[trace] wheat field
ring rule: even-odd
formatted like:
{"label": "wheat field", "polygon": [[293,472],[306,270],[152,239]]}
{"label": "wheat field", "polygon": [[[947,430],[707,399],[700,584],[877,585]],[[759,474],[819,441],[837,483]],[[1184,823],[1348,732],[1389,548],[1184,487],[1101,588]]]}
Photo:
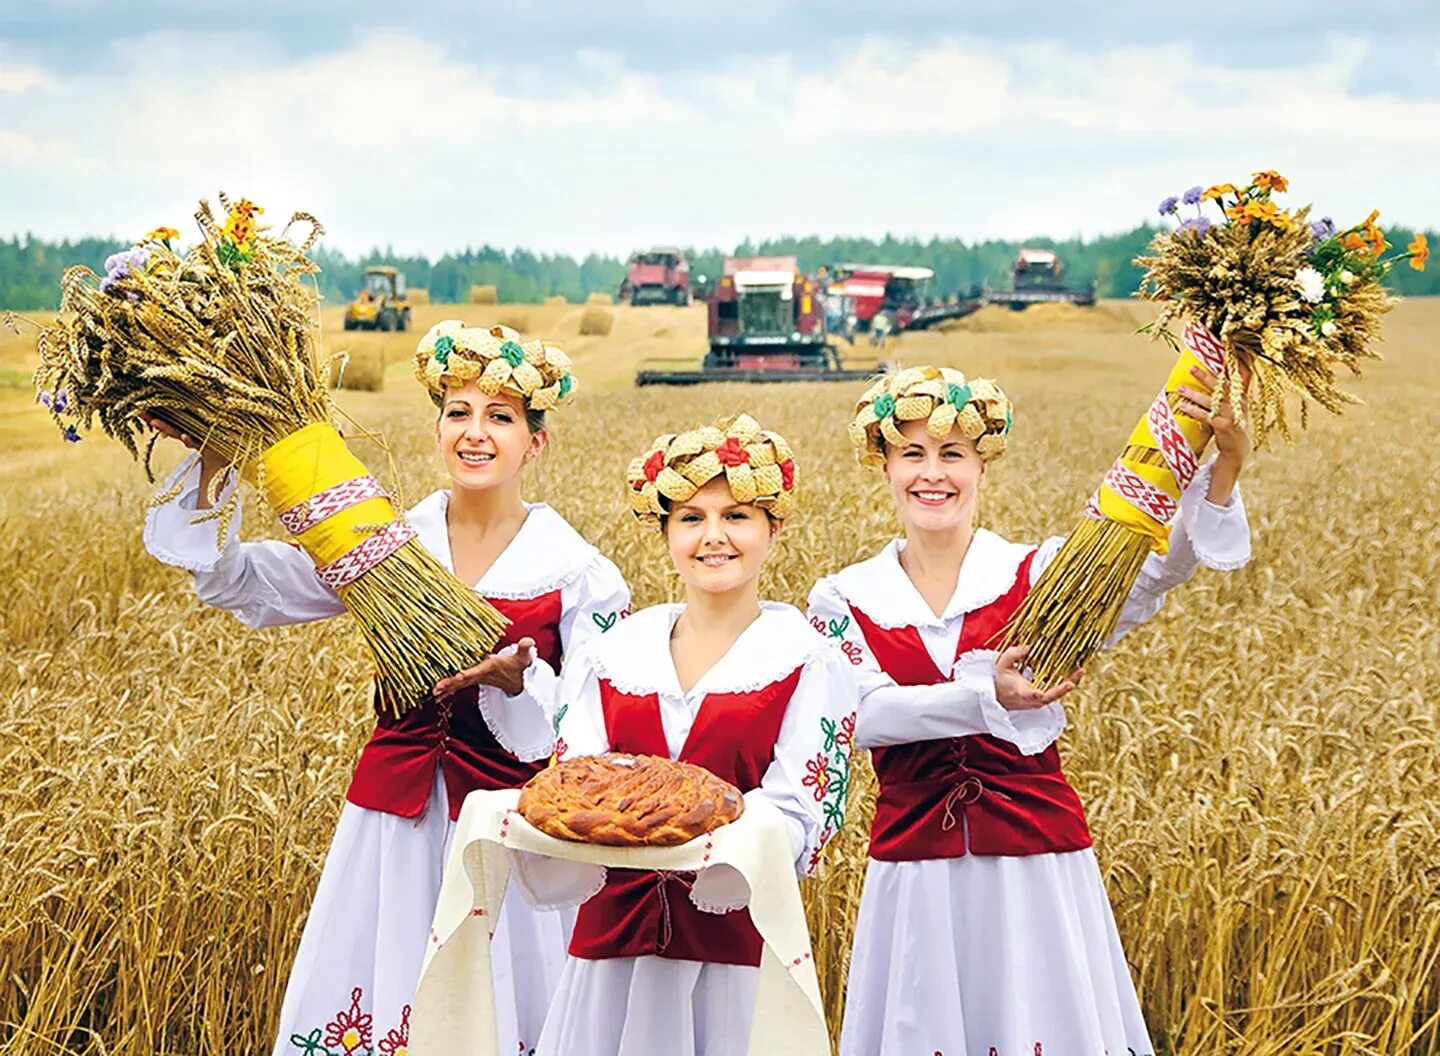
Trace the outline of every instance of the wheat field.
{"label": "wheat field", "polygon": [[[1440,604],[1440,482],[1430,456],[1440,447],[1439,364],[1432,348],[1440,302],[1403,303],[1387,321],[1385,359],[1351,387],[1367,402],[1341,419],[1317,419],[1299,446],[1258,453],[1242,482],[1256,542],[1252,565],[1229,576],[1203,572],[1154,620],[1092,666],[1086,686],[1067,700],[1066,770],[1086,804],[1112,902],[1158,1051],[1183,1055],[1418,1054],[1440,1051]],[[147,483],[118,447],[98,438],[65,446],[27,393],[29,338],[0,336],[0,550],[6,557],[0,665],[0,1051],[17,1054],[244,1053],[265,1051],[313,885],[370,717],[359,637],[344,621],[255,633],[195,602],[186,575],[150,560],[139,543]],[[554,420],[554,444],[528,480],[528,497],[550,502],[622,567],[641,606],[677,593],[660,542],[634,527],[621,493],[625,462],[655,435],[743,408],[792,439],[801,469],[801,503],[765,573],[765,595],[801,605],[815,578],[872,553],[896,530],[886,499],[848,454],[843,428],[860,386],[837,384],[632,390],[628,382],[640,358],[701,352],[703,309],[615,307],[611,333],[580,337],[581,306],[525,306],[532,330],[571,349],[585,391]],[[1063,532],[1166,374],[1167,352],[1133,333],[1145,310],[1115,301],[1091,311],[984,312],[949,332],[903,336],[895,350],[905,363],[938,362],[999,379],[1018,406],[1010,451],[992,470],[981,523],[1019,541]],[[325,317],[331,350],[380,346],[389,365],[381,391],[340,393],[357,454],[411,502],[444,483],[430,440],[434,409],[407,373],[415,334],[343,334],[334,308]],[[849,825],[806,892],[821,978],[836,1025],[863,864],[869,778],[862,763]],[[449,316],[491,323],[507,306],[417,306],[417,328]],[[250,504],[244,531],[252,538],[275,532]]]}

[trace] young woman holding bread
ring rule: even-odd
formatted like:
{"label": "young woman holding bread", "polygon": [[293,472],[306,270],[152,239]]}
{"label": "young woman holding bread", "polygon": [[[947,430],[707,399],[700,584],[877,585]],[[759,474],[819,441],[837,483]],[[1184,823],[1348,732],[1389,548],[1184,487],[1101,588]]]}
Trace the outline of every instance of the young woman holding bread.
{"label": "young woman holding bread", "polygon": [[[748,803],[763,799],[778,809],[787,823],[797,874],[807,875],[844,817],[855,700],[853,680],[844,657],[795,608],[759,599],[758,575],[792,507],[796,467],[787,441],[742,414],[712,427],[661,437],[629,467],[628,494],[640,523],[661,531],[685,589],[685,602],[645,608],[568,661],[562,680],[557,752],[562,759],[612,752],[652,755],[698,764],[738,788]],[[603,888],[580,907],[568,959],[536,1056],[744,1056],[748,1053],[763,944],[745,908],[696,904],[689,897],[695,874],[610,869]]]}

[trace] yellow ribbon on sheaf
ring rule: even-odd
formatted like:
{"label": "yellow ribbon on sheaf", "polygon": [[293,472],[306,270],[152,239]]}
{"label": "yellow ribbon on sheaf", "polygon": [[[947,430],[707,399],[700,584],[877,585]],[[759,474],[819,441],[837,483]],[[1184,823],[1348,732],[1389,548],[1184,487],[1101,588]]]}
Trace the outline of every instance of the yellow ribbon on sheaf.
{"label": "yellow ribbon on sheaf", "polygon": [[[299,430],[264,451],[258,460],[263,469],[262,483],[267,503],[279,514],[336,485],[371,474],[349,450],[335,427],[327,423],[314,423]],[[372,498],[338,512],[299,534],[296,539],[319,567],[340,559],[376,532],[397,519],[397,513],[388,498]]]}
{"label": "yellow ribbon on sheaf", "polygon": [[[1178,503],[1181,493],[1179,484],[1160,452],[1160,446],[1149,424],[1148,413],[1141,418],[1127,442],[1127,453],[1117,460],[1128,469],[1166,493]],[[1171,524],[1159,521],[1102,483],[1097,490],[1099,508],[1104,517],[1150,539],[1153,550],[1161,555],[1167,553]],[[1197,384],[1190,368],[1197,366],[1204,367],[1203,362],[1191,349],[1182,347],[1163,389],[1168,399],[1182,386]],[[1178,412],[1175,416],[1177,424],[1197,457],[1208,441],[1208,431],[1205,424]],[[1156,465],[1129,457],[1138,447],[1155,452]]]}

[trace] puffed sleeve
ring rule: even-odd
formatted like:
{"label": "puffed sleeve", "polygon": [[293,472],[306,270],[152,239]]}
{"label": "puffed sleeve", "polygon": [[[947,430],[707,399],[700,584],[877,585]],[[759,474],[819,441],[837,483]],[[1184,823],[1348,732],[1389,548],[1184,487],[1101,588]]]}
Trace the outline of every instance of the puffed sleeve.
{"label": "puffed sleeve", "polygon": [[599,679],[591,659],[596,642],[567,658],[563,666],[556,697],[554,753],[559,760],[589,755],[598,755],[610,750],[600,697]]}
{"label": "puffed sleeve", "polygon": [[849,793],[849,760],[854,737],[857,696],[854,680],[844,657],[836,648],[824,647],[806,663],[782,721],[772,760],[758,787],[746,794],[746,799],[765,799],[786,817],[799,876],[809,875],[817,865],[825,844],[842,828]]}
{"label": "puffed sleeve", "polygon": [[966,654],[955,663],[951,680],[934,685],[900,686],[883,671],[854,621],[849,606],[830,577],[819,581],[809,597],[808,614],[813,627],[838,643],[856,681],[859,697],[855,745],[869,748],[972,735],[992,735],[1011,742],[1026,756],[1041,753],[1059,738],[1065,727],[1065,714],[1058,702],[1038,709],[1009,711],[1000,704],[995,694],[995,651],[977,651]]}
{"label": "puffed sleeve", "polygon": [[[198,455],[192,455],[164,482],[164,494],[184,482],[177,495],[147,511],[143,536],[145,548],[161,562],[191,571],[197,595],[202,602],[231,612],[247,626],[260,627],[308,622],[340,615],[346,611],[337,594],[317,579],[313,563],[301,549],[279,541],[244,543],[238,542],[239,508],[231,519],[224,545],[218,544],[215,520],[191,523],[200,510]],[[228,498],[237,484],[232,478],[221,493],[221,502]]]}
{"label": "puffed sleeve", "polygon": [[[1250,528],[1238,485],[1225,506],[1218,505],[1207,500],[1213,462],[1203,465],[1181,496],[1178,514],[1172,528],[1168,552],[1163,555],[1152,553],[1147,557],[1123,607],[1115,630],[1105,644],[1111,648],[1125,633],[1157,615],[1169,590],[1188,581],[1201,565],[1217,571],[1230,571],[1246,566],[1251,556]],[[1032,565],[1032,583],[1037,580],[1063,544],[1064,537],[1055,537],[1043,543]]]}
{"label": "puffed sleeve", "polygon": [[[479,705],[487,723],[501,745],[523,760],[548,759],[555,747],[554,733],[559,709],[560,678],[545,660],[537,657],[525,671],[522,692],[510,697],[494,686],[480,686]],[[629,589],[615,564],[597,552],[582,574],[562,587],[559,632],[562,654],[567,657],[583,651],[629,612]],[[514,652],[514,646],[499,651],[502,656]]]}
{"label": "puffed sleeve", "polygon": [[[618,568],[608,559],[597,552],[582,574],[563,586],[561,596],[561,615],[558,629],[562,656],[570,657],[616,626],[630,612],[630,592]],[[525,672],[525,690],[543,709],[548,723],[553,729],[557,709],[556,696],[559,690],[558,675],[545,660],[537,658]]]}

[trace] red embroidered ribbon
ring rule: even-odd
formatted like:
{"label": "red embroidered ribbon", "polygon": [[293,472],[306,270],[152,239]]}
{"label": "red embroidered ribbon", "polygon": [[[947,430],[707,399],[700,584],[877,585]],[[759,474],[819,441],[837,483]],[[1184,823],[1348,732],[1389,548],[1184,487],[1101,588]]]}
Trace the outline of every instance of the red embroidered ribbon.
{"label": "red embroidered ribbon", "polygon": [[338,590],[352,582],[390,556],[406,543],[417,536],[415,530],[406,521],[398,520],[388,524],[385,528],[371,536],[337,561],[317,568],[316,573],[319,579],[333,590]]}
{"label": "red embroidered ribbon", "polygon": [[1176,479],[1182,491],[1190,484],[1199,468],[1198,460],[1178,424],[1166,394],[1162,393],[1155,400],[1147,413],[1147,421],[1169,468]]}
{"label": "red embroidered ribbon", "polygon": [[1183,331],[1183,343],[1197,356],[1212,373],[1218,376],[1222,373],[1224,365],[1225,350],[1218,340],[1206,327],[1192,324]]}
{"label": "red embroidered ribbon", "polygon": [[297,536],[337,513],[371,499],[388,497],[382,486],[373,476],[365,475],[334,485],[279,514],[280,521],[291,535]]}
{"label": "red embroidered ribbon", "polygon": [[1132,504],[1162,524],[1169,523],[1178,511],[1178,503],[1167,493],[1117,461],[1105,475],[1104,484]]}

